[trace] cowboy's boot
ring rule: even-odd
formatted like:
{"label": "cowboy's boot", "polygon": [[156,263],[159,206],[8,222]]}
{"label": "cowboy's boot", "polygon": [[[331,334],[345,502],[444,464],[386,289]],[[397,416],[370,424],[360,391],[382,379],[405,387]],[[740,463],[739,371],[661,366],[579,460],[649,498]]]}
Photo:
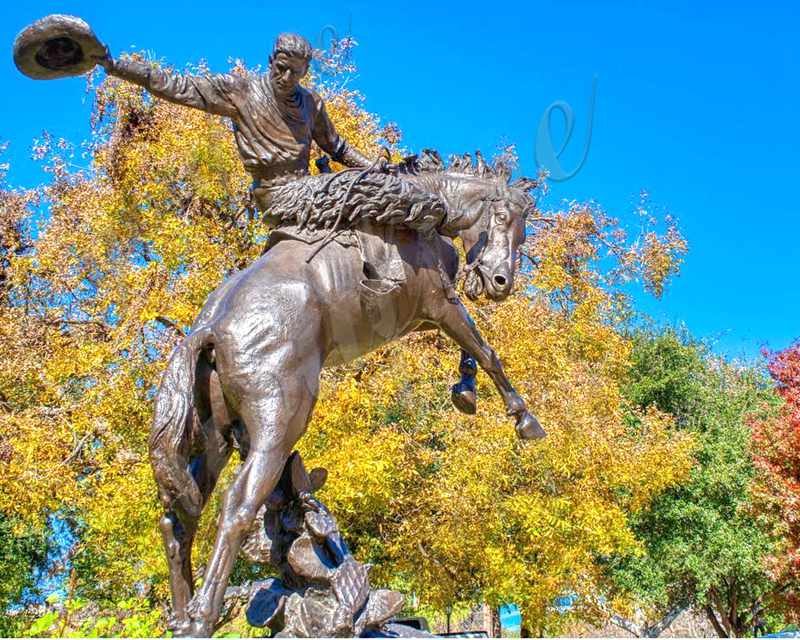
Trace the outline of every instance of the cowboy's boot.
{"label": "cowboy's boot", "polygon": [[466,352],[462,350],[461,360],[459,368],[461,375],[461,380],[451,387],[451,398],[452,402],[457,409],[463,413],[473,416],[476,412],[476,391],[475,378],[477,371],[477,365],[475,359]]}

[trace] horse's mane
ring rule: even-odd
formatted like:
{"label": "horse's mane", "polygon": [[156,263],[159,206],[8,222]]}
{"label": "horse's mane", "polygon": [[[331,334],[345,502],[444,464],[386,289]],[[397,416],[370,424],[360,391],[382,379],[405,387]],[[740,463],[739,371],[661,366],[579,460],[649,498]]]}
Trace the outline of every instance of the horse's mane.
{"label": "horse's mane", "polygon": [[446,203],[437,195],[419,187],[415,181],[403,176],[380,172],[359,173],[356,169],[345,172],[320,174],[287,183],[273,190],[269,207],[269,215],[273,223],[297,226],[311,231],[331,228],[335,226],[342,228],[356,225],[363,221],[392,226],[401,225],[423,231],[432,229],[448,216]]}
{"label": "horse's mane", "polygon": [[451,212],[443,199],[424,185],[424,178],[431,175],[468,176],[483,180],[490,184],[508,185],[512,188],[519,189],[534,203],[526,191],[538,187],[537,182],[524,177],[510,183],[511,166],[500,160],[490,167],[476,151],[477,163],[473,164],[470,154],[452,157],[446,166],[436,150],[426,149],[421,154],[407,157],[398,164],[396,173],[350,171],[310,176],[279,187],[272,192],[269,215],[274,224],[296,225],[301,229],[316,230],[351,226],[365,220],[387,225],[401,225],[419,230],[430,230],[457,212]]}
{"label": "horse's mane", "polygon": [[467,175],[485,179],[494,179],[505,182],[512,187],[526,191],[538,188],[540,181],[525,177],[520,177],[511,183],[512,163],[506,158],[501,156],[492,164],[486,163],[480,151],[475,150],[475,163],[471,154],[451,155],[447,164],[442,159],[438,151],[434,149],[426,148],[418,155],[412,155],[405,158],[398,164],[399,172],[408,175],[441,174]]}

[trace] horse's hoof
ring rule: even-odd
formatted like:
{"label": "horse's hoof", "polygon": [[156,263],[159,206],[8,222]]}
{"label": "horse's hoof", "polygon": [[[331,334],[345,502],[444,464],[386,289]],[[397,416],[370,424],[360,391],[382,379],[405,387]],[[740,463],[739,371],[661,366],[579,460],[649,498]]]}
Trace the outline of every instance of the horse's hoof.
{"label": "horse's hoof", "polygon": [[199,619],[194,619],[188,628],[188,637],[195,638],[210,638],[212,634],[211,626],[204,621]]}
{"label": "horse's hoof", "polygon": [[452,386],[451,391],[451,399],[454,406],[461,412],[465,414],[472,415],[476,414],[476,395],[475,390],[460,382]]}
{"label": "horse's hoof", "polygon": [[546,434],[536,417],[535,417],[526,411],[521,414],[516,423],[516,432],[519,438],[523,440],[535,440],[544,438]]}
{"label": "horse's hoof", "polygon": [[172,633],[173,637],[192,637],[192,624],[190,619],[185,617],[179,618],[170,617],[168,621],[168,628]]}

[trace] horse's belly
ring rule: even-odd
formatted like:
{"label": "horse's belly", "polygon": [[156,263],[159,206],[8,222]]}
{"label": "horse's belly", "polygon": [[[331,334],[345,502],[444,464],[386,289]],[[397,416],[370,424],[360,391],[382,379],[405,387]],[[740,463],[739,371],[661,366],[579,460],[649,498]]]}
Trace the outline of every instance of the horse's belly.
{"label": "horse's belly", "polygon": [[[201,316],[205,323],[222,323],[229,314],[251,308],[261,296],[277,286],[283,287],[287,280],[304,283],[313,304],[281,302],[283,320],[304,324],[319,324],[322,332],[324,366],[331,366],[349,362],[406,334],[420,323],[421,302],[425,293],[425,279],[418,276],[413,269],[406,269],[406,281],[388,293],[373,292],[363,284],[365,277],[361,257],[356,247],[344,247],[333,241],[312,257],[315,247],[297,241],[287,240],[278,243],[248,269],[236,275],[211,297]],[[268,305],[261,312],[277,312]],[[290,340],[298,338],[289,334]],[[305,317],[313,313],[315,318]]]}
{"label": "horse's belly", "polygon": [[357,251],[337,247],[325,252],[325,260],[320,262],[315,277],[321,298],[327,301],[325,318],[323,323],[328,337],[328,347],[325,367],[346,363],[388,343],[411,330],[419,321],[419,294],[413,272],[409,273],[409,279],[388,293],[379,293],[364,285],[363,264]]}
{"label": "horse's belly", "polygon": [[332,307],[330,315],[325,323],[329,336],[329,348],[325,366],[341,364],[348,362],[384,345],[409,332],[420,322],[403,301],[401,296],[390,293],[376,296],[368,292],[359,284],[357,289],[351,291],[347,300]]}
{"label": "horse's belly", "polygon": [[345,364],[371,352],[414,330],[423,321],[406,324],[404,329],[396,332],[387,332],[375,331],[368,328],[361,332],[353,331],[353,339],[340,340],[334,343],[333,347],[328,353],[323,366],[328,367]]}

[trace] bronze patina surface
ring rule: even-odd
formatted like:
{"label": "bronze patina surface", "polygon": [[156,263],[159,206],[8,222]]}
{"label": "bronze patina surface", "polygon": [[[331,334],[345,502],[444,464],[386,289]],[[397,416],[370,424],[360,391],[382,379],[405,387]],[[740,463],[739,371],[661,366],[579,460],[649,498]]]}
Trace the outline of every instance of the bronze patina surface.
{"label": "bronze patina surface", "polygon": [[301,86],[299,82],[307,73],[313,50],[305,39],[295,34],[281,34],[276,41],[271,55],[268,74],[214,74],[195,76],[178,74],[145,62],[128,59],[119,60],[108,56],[98,61],[108,73],[142,86],[154,95],[172,102],[230,118],[233,122],[236,144],[245,169],[253,176],[257,199],[263,211],[267,207],[272,187],[307,176],[312,141],[334,160],[349,167],[366,167],[372,163],[337,133],[318,94]]}
{"label": "bronze patina surface", "polygon": [[252,626],[268,627],[276,637],[348,637],[389,635],[393,630],[386,624],[401,611],[404,599],[400,593],[371,587],[369,580],[370,566],[359,562],[354,558],[340,532],[334,517],[313,494],[324,484],[328,472],[319,468],[307,472],[298,453],[294,452],[289,457],[278,484],[258,513],[254,525],[242,546],[242,552],[251,562],[271,564],[278,572],[280,577],[254,583],[247,588],[231,587],[226,594],[226,602],[234,597],[247,600],[247,620]]}
{"label": "bronze patina surface", "polygon": [[[357,243],[316,241],[287,235],[250,267],[226,280],[210,297],[185,340],[173,354],[158,391],[150,446],[152,463],[165,513],[161,525],[170,564],[174,617],[171,624],[177,634],[209,635],[219,616],[230,572],[242,541],[265,501],[277,484],[287,458],[308,425],[317,396],[321,368],[349,361],[413,331],[439,328],[448,335],[491,377],[522,439],[543,438],[544,432],[504,373],[498,355],[481,337],[462,303],[451,298],[441,270],[442,262],[448,279],[456,276],[459,258],[449,238],[436,234],[435,245],[418,230],[397,228],[390,240],[402,258],[406,277],[390,292],[372,296],[363,286],[363,265]],[[518,249],[525,237],[525,217],[533,205],[526,183],[508,184],[505,175],[488,169],[428,167],[413,162],[406,179],[420,182],[446,202],[448,211],[458,209],[439,226],[461,239],[473,260],[470,265],[471,293],[501,300],[512,291]],[[240,449],[245,461],[224,496],[216,542],[201,587],[194,592],[190,558],[191,543],[201,512],[234,448]],[[372,232],[364,235],[379,243],[387,241]]]}

